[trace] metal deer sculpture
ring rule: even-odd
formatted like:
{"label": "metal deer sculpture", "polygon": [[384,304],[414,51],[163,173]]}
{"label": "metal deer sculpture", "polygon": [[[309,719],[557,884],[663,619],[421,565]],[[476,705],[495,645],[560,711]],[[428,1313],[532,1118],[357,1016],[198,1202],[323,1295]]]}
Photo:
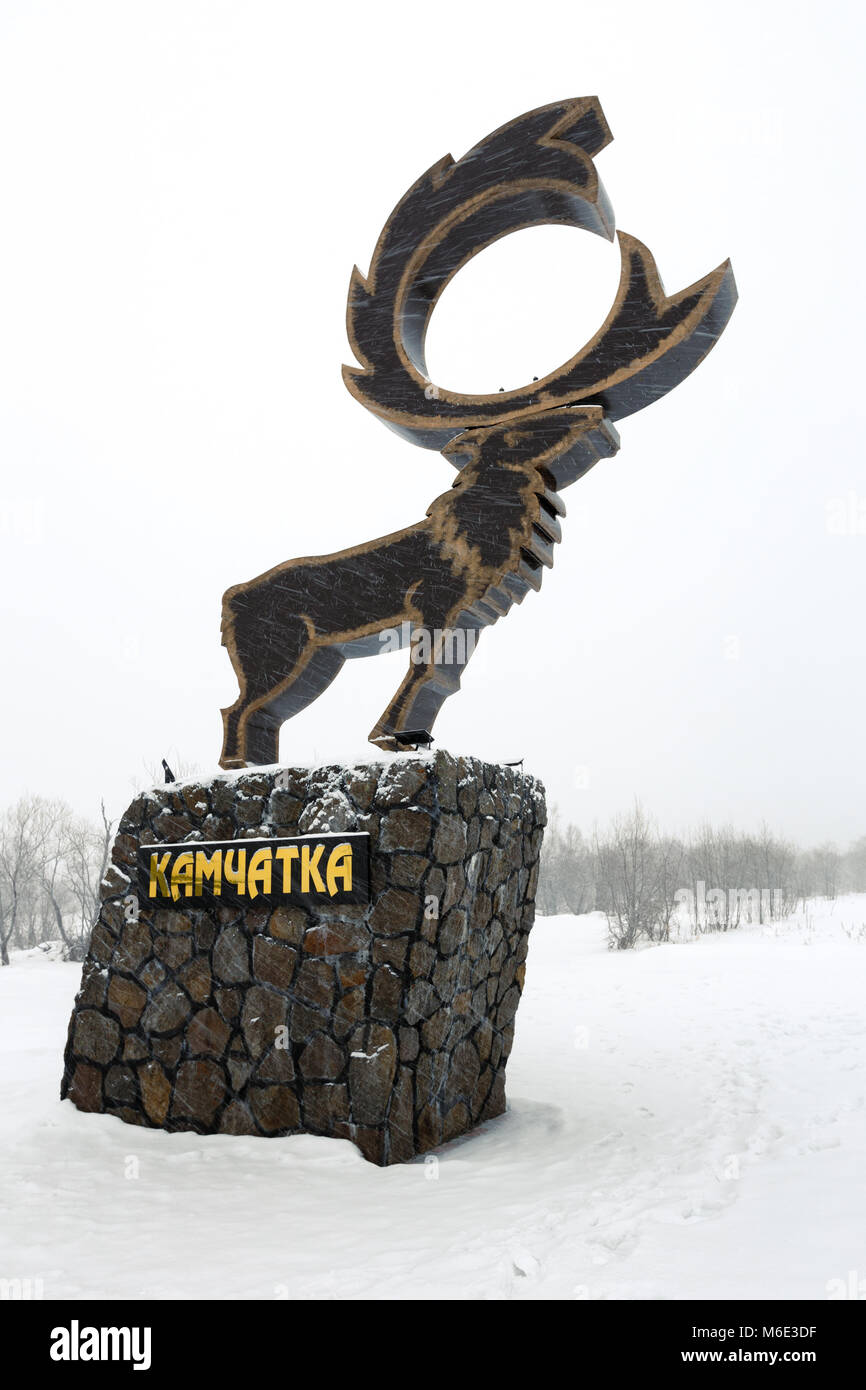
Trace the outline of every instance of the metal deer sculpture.
{"label": "metal deer sculpture", "polygon": [[433,722],[444,700],[456,690],[478,634],[541,584],[543,568],[551,566],[565,508],[558,494],[620,446],[613,422],[640,410],[679,384],[715,345],[738,297],[729,261],[673,297],[666,295],[651,252],[633,237],[620,231],[621,276],[614,306],[593,339],[555,372],[519,390],[487,395],[458,394],[430,383],[424,356],[425,336],[437,298],[468,259],[511,231],[546,223],[565,223],[613,239],[614,217],[593,160],[612,138],[597,98],[589,97],[540,107],[493,132],[456,163],[447,155],[410,187],[381,232],[367,277],[353,271],[347,309],[348,336],[359,366],[343,367],[345,384],[357,400],[408,441],[441,452],[459,472],[451,490],[434,500],[424,519],[403,530],[328,556],[291,560],[225,592],[222,634],[241,688],[236,704],[223,711],[224,737],[221,764],[226,768],[277,762],[279,726],[320,696],[346,660],[409,644],[409,671],[369,738],[389,750],[430,742]]}

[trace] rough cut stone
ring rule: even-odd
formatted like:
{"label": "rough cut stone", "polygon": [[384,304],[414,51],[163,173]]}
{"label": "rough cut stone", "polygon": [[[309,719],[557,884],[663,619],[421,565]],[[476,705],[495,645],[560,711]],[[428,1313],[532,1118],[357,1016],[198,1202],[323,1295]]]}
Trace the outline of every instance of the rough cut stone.
{"label": "rough cut stone", "polygon": [[297,960],[297,953],[290,945],[263,936],[255,937],[253,945],[253,974],[258,981],[271,984],[282,990],[288,989],[293,976]]}
{"label": "rough cut stone", "polygon": [[246,991],[241,1014],[243,1036],[250,1057],[259,1057],[276,1043],[278,1029],[286,1026],[288,1011],[288,1002],[283,996],[266,988],[255,986]]}
{"label": "rough cut stone", "polygon": [[197,1012],[193,1017],[185,1032],[185,1039],[187,1051],[190,1056],[206,1055],[216,1057],[223,1056],[230,1037],[230,1028],[213,1008],[206,1008]]}
{"label": "rough cut stone", "polygon": [[183,1061],[178,1069],[171,1110],[172,1117],[184,1121],[190,1121],[191,1128],[209,1127],[225,1095],[225,1078],[222,1069],[216,1062],[204,1061]]}
{"label": "rough cut stone", "polygon": [[372,1024],[354,1031],[350,1042],[349,1087],[353,1114],[358,1123],[375,1126],[385,1119],[396,1069],[397,1053],[396,1039],[391,1029],[383,1025]]}
{"label": "rough cut stone", "polygon": [[133,981],[115,974],[111,980],[107,991],[108,1005],[111,1012],[115,1014],[124,1029],[133,1029],[140,1018],[147,999],[147,992]]}
{"label": "rough cut stone", "polygon": [[213,952],[213,972],[222,981],[229,984],[245,982],[249,980],[249,942],[240,926],[228,926],[219,934]]}
{"label": "rough cut stone", "polygon": [[68,1086],[67,1093],[79,1109],[90,1112],[97,1112],[103,1110],[102,1081],[102,1073],[98,1067],[80,1061],[74,1068]]}
{"label": "rough cut stone", "polygon": [[190,1017],[192,1007],[190,999],[178,985],[168,981],[152,998],[141,1018],[141,1026],[145,1033],[160,1034],[172,1034]]}
{"label": "rough cut stone", "polygon": [[161,1065],[155,1061],[149,1061],[139,1069],[139,1079],[143,1102],[147,1116],[156,1126],[162,1126],[167,1116],[171,1097],[171,1083]]}
{"label": "rough cut stone", "polygon": [[345,1050],[323,1032],[314,1036],[304,1049],[300,1057],[300,1070],[305,1078],[335,1080],[342,1073],[345,1063]]}
{"label": "rough cut stone", "polygon": [[75,1049],[78,1055],[87,1060],[102,1064],[110,1062],[117,1053],[120,1036],[120,1030],[115,1020],[95,1010],[84,1010],[78,1015],[75,1025],[74,1037]]}
{"label": "rough cut stone", "polygon": [[[270,1136],[307,1132],[352,1140],[371,1163],[403,1163],[504,1112],[506,1068],[522,989],[545,815],[543,788],[519,771],[437,753],[348,768],[282,769],[251,769],[154,789],[135,798],[120,823],[69,1029],[62,1091],[81,1111],[110,1113],[129,1123],[210,1133]],[[371,900],[367,906],[245,908],[155,910],[142,900],[137,922],[125,919],[138,845],[296,834],[306,831],[367,832],[371,837]]]}
{"label": "rough cut stone", "polygon": [[253,1087],[250,1093],[250,1104],[254,1115],[262,1131],[266,1134],[281,1134],[298,1129],[300,1117],[297,1096],[285,1086]]}

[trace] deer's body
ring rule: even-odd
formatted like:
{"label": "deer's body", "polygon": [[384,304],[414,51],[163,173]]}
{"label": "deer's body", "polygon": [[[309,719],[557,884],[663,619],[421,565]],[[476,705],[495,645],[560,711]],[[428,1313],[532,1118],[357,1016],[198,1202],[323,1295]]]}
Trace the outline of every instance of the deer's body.
{"label": "deer's body", "polygon": [[[453,487],[433,502],[424,520],[403,530],[329,556],[292,560],[226,592],[223,602],[223,637],[239,680],[240,697],[224,714],[223,766],[276,762],[279,725],[315,699],[335,677],[346,659],[394,648],[381,635],[410,631],[479,633],[540,584],[542,569],[551,565],[564,509],[556,490],[616,449],[616,438],[598,407],[553,411],[526,424],[465,432],[448,450],[451,459],[466,458]],[[380,746],[393,748],[411,740],[406,734],[429,730],[445,698],[455,691],[475,642],[439,644],[424,661],[412,660],[406,677],[369,737]]]}

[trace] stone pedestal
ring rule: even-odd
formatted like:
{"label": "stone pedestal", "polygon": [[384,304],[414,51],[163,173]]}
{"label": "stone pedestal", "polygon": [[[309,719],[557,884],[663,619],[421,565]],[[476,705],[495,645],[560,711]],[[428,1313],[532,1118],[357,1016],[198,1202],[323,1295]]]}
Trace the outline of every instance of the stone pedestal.
{"label": "stone pedestal", "polygon": [[[439,753],[343,768],[250,770],[156,788],[136,797],[120,823],[69,1029],[62,1092],[82,1110],[109,1113],[132,1124],[209,1133],[279,1136],[302,1132],[351,1139],[374,1164],[405,1162],[505,1110],[505,1071],[523,982],[545,816],[543,787],[520,771]],[[370,833],[370,903],[309,909],[290,906],[165,910],[142,899],[129,920],[138,846],[353,831]]]}

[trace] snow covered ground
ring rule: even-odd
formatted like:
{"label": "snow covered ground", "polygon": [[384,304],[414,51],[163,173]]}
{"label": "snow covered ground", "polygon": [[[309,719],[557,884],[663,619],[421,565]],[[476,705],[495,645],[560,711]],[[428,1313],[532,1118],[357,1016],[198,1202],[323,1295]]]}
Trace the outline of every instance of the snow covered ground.
{"label": "snow covered ground", "polygon": [[82,1113],[58,1099],[62,1046],[80,968],[30,952],[0,972],[0,1278],[42,1279],[45,1297],[218,1298],[803,1298],[819,1300],[866,1276],[866,1010],[866,895],[815,905],[788,923],[616,955],[605,951],[603,918],[539,918],[534,929],[508,1080],[509,1112],[426,1161],[379,1171],[345,1142],[306,1137],[278,1140],[165,1134]]}

